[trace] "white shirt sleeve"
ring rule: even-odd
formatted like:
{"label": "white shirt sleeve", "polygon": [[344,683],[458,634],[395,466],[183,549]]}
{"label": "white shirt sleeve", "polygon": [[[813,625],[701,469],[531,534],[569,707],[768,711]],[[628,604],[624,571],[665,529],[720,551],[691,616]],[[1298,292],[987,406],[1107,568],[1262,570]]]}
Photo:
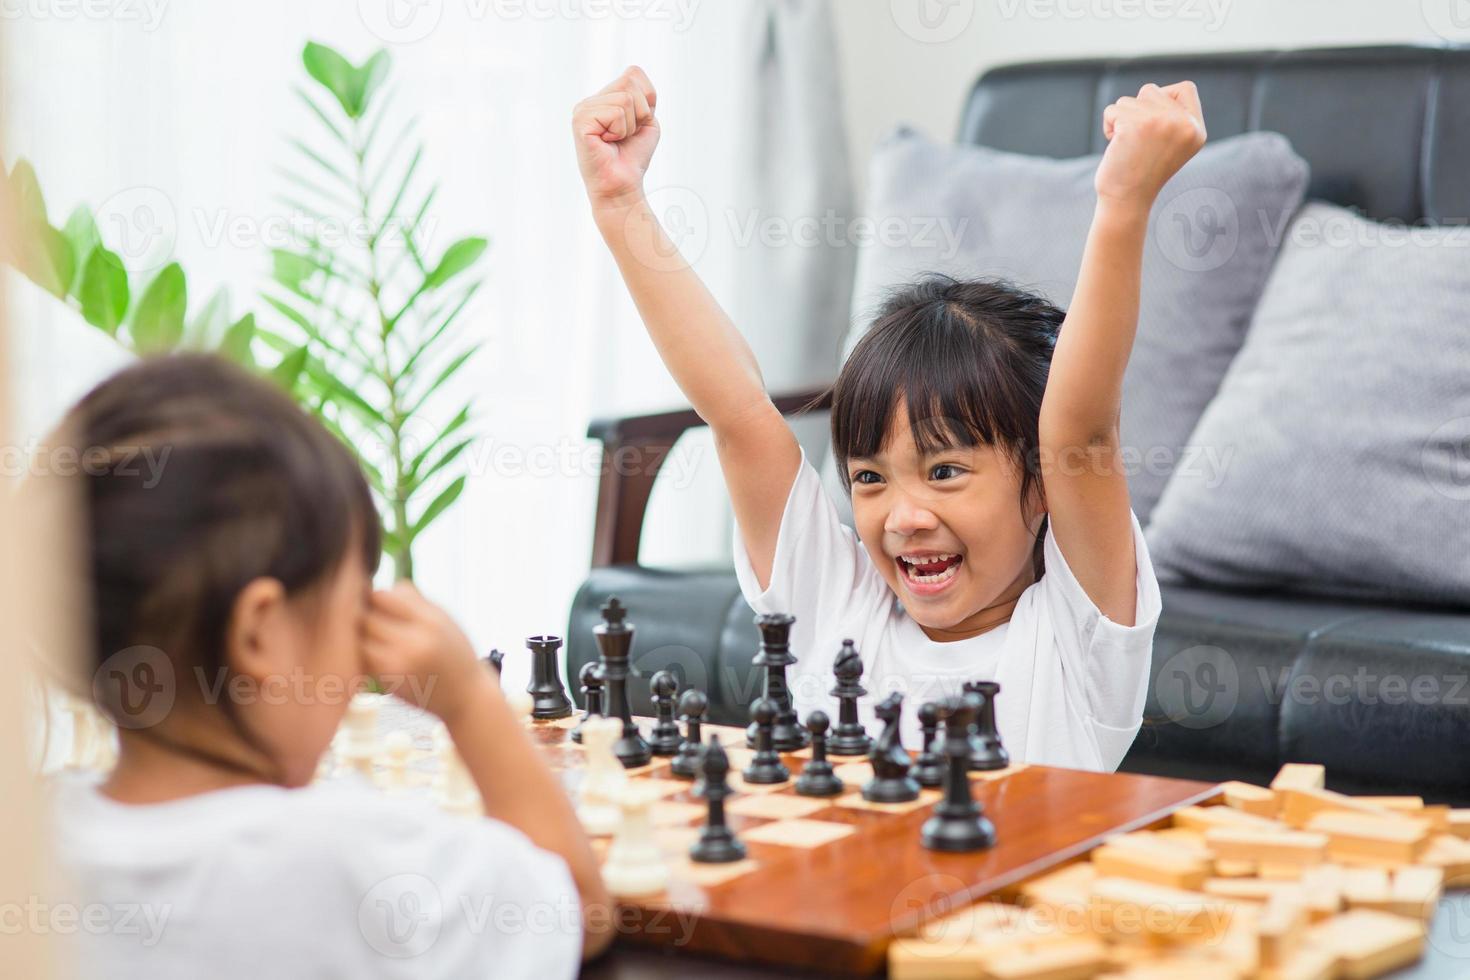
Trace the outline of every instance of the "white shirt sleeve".
{"label": "white shirt sleeve", "polygon": [[817,637],[844,637],[862,641],[861,631],[891,606],[894,597],[853,529],[844,524],[804,451],[784,508],[767,588],[761,589],[738,525],[735,529],[733,549],[736,576],[746,601],[758,614],[787,613],[797,617],[791,633],[792,652],[799,658],[799,670],[816,679],[806,701],[825,695],[825,690],[818,691],[838,650],[813,650]]}
{"label": "white shirt sleeve", "polygon": [[1116,769],[1136,736],[1142,721],[1152,657],[1153,638],[1161,609],[1160,590],[1137,516],[1130,513],[1134,542],[1136,573],[1136,602],[1133,626],[1119,625],[1101,612],[1084,590],[1063,555],[1049,525],[1044,540],[1045,572],[1038,586],[1043,615],[1051,622],[1055,646],[1062,662],[1068,696],[1090,722],[1098,742],[1102,764],[1110,771]]}

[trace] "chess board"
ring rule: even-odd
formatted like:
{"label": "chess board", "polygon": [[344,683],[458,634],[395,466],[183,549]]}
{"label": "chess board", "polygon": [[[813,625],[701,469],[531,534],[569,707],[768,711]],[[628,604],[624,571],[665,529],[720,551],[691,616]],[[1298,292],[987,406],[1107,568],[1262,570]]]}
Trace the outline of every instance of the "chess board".
{"label": "chess board", "polygon": [[[849,792],[829,800],[797,796],[790,781],[772,786],[746,784],[738,775],[749,759],[742,729],[705,726],[705,735],[717,734],[730,757],[732,796],[725,802],[729,823],[749,851],[745,860],[727,864],[696,864],[687,857],[707,808],[691,795],[692,782],[674,776],[665,757],[630,772],[636,784],[658,798],[650,810],[658,839],[670,863],[670,883],[664,894],[624,902],[619,932],[630,940],[750,962],[762,962],[851,974],[879,973],[893,939],[916,935],[924,923],[1080,857],[1110,835],[1162,824],[1174,810],[1218,796],[1216,787],[1199,782],[1018,765],[1000,771],[970,774],[975,795],[996,827],[998,843],[989,850],[968,854],[942,854],[920,846],[920,829],[941,794],[928,789],[912,804],[871,804],[858,791],[872,773],[865,757],[831,757]],[[567,736],[576,718],[530,724],[534,738],[570,792],[575,793],[586,758],[581,747]],[[782,755],[795,777],[808,751]],[[605,855],[608,838],[595,838],[593,847]]]}

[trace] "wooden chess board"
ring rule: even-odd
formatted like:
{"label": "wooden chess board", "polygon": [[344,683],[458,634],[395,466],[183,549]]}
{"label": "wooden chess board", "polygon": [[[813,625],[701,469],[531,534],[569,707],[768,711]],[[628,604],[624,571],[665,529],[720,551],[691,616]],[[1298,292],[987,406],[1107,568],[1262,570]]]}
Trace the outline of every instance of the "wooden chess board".
{"label": "wooden chess board", "polygon": [[[718,734],[730,757],[733,795],[725,802],[730,825],[747,848],[747,859],[731,864],[696,864],[686,857],[707,809],[691,793],[692,783],[672,775],[665,757],[631,773],[638,785],[659,796],[650,813],[671,866],[671,882],[663,895],[623,902],[619,933],[632,940],[733,959],[856,974],[881,972],[892,940],[916,935],[925,923],[1075,859],[1114,834],[1159,825],[1175,810],[1218,796],[1218,788],[1199,782],[1020,765],[996,772],[971,774],[975,796],[997,829],[996,846],[970,854],[941,854],[921,847],[919,831],[941,793],[927,789],[915,803],[870,805],[858,792],[871,773],[865,757],[831,757],[850,792],[829,800],[797,796],[790,782],[772,786],[748,785],[737,775],[749,760],[742,729],[705,726],[706,735]],[[575,793],[586,760],[582,748],[567,736],[577,719],[531,723],[535,739],[570,792]],[[804,752],[782,755],[795,778],[804,762]],[[608,839],[598,838],[593,845],[605,854]]]}

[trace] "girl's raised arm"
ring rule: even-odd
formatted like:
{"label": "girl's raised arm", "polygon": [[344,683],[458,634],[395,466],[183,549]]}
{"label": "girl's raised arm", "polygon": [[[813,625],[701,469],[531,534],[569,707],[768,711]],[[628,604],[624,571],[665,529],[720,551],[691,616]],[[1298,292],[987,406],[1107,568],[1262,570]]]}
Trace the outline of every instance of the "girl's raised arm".
{"label": "girl's raised arm", "polygon": [[1119,426],[1123,380],[1137,325],[1143,252],[1150,210],[1163,185],[1204,143],[1206,134],[1195,84],[1186,81],[1169,86],[1145,85],[1136,97],[1124,97],[1104,111],[1104,133],[1110,142],[1096,173],[1097,207],[1083,255],[1077,286],[1056,344],[1039,420],[1042,478],[1053,533],[1069,566],[1098,609],[1119,625],[1133,625],[1136,606],[1136,566],[1127,479],[1121,460]]}
{"label": "girl's raised arm", "polygon": [[669,238],[644,196],[643,178],[659,138],[656,91],[641,68],[631,67],[604,89],[578,104],[573,112],[573,130],[580,168],[596,223],[616,261],[657,351],[694,409],[712,429],[726,484],[749,557],[763,589],[768,585],[782,513],[800,461],[799,443],[767,394],[758,365],[747,343]]}

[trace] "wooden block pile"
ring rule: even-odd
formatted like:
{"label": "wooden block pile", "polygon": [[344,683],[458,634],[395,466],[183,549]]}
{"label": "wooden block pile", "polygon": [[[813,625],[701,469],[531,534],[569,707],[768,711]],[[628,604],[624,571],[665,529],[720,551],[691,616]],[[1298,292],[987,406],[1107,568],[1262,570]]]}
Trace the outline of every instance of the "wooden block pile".
{"label": "wooden block pile", "polygon": [[1408,797],[1351,797],[1326,790],[1323,766],[1285,765],[1269,788],[1234,782],[1223,786],[1223,805],[1190,807],[1174,813],[1169,825],[1113,837],[1083,860],[1024,883],[1015,892],[927,923],[917,937],[896,940],[889,949],[889,976],[895,980],[938,980],[961,977],[994,980],[1149,980],[1179,977],[1231,980],[1366,980],[1410,964],[1422,956],[1428,927],[1445,888],[1470,888],[1470,813]]}

